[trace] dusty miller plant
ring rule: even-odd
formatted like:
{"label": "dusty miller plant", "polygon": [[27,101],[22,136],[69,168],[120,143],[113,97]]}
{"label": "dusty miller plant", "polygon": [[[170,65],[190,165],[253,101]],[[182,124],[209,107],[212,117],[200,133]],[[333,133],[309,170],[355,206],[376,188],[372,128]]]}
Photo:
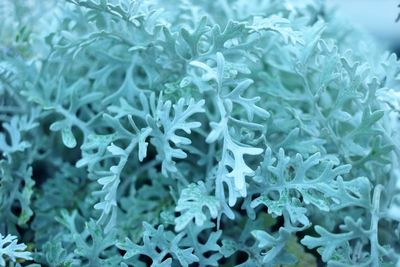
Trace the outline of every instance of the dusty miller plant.
{"label": "dusty miller plant", "polygon": [[234,0],[197,1],[191,0],[92,0],[44,1],[2,0],[0,4],[0,152],[0,266],[163,266],[345,266],[400,266],[400,176],[399,161],[400,63],[395,55],[385,52],[366,35],[348,23],[322,1]]}

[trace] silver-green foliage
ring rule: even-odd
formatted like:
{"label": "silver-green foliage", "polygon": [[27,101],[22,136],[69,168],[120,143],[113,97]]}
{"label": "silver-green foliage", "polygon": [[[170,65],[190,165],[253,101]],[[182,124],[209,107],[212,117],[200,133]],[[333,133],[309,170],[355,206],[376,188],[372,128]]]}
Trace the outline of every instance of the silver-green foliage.
{"label": "silver-green foliage", "polygon": [[228,0],[203,1],[185,0],[92,0],[40,1],[5,0],[0,3],[0,122],[0,266],[10,265],[79,266],[315,266],[319,260],[330,266],[394,266],[400,263],[400,123],[400,63],[395,55],[385,52],[363,33],[355,29],[322,1]]}

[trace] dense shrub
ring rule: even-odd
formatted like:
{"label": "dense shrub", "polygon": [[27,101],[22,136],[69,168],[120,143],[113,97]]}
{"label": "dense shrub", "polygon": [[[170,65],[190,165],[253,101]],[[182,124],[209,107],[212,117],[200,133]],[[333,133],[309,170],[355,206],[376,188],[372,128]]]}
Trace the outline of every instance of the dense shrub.
{"label": "dense shrub", "polygon": [[400,64],[395,55],[386,54],[365,34],[341,18],[322,1],[240,0],[57,0],[2,0],[0,4],[0,125],[0,266],[171,266],[315,266],[319,264],[334,266],[395,266],[400,256],[400,179],[399,158]]}

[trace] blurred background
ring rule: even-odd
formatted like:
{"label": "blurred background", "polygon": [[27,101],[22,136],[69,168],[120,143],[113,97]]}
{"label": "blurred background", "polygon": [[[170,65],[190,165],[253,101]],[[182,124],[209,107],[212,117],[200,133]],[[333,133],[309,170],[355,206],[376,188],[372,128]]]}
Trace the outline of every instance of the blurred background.
{"label": "blurred background", "polygon": [[400,12],[399,3],[400,5],[400,0],[327,0],[327,4],[337,7],[343,15],[353,22],[359,25],[369,32],[377,41],[396,53],[400,57],[400,22],[395,22]]}

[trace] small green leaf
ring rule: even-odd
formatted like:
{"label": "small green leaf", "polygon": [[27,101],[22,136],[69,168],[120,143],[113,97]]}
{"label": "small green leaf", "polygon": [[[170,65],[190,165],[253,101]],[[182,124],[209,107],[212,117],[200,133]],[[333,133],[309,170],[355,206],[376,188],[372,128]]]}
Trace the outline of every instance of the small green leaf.
{"label": "small green leaf", "polygon": [[62,140],[65,146],[67,146],[69,148],[74,148],[77,144],[77,142],[74,136],[70,127],[66,127],[61,130],[62,138]]}

